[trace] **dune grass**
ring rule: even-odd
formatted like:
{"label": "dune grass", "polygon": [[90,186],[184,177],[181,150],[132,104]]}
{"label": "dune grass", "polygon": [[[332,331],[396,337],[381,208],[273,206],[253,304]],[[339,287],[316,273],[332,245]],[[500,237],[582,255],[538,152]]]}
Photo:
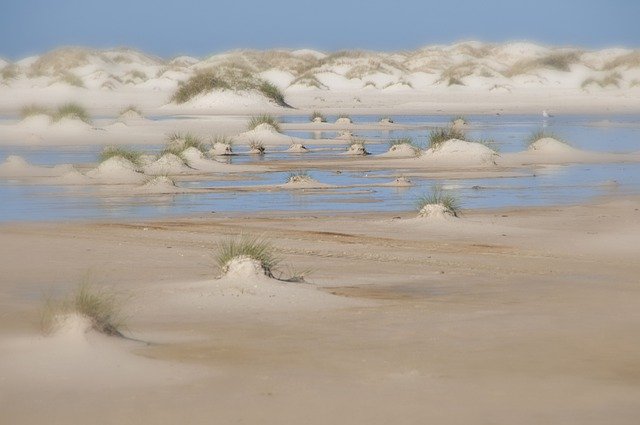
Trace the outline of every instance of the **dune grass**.
{"label": "dune grass", "polygon": [[277,104],[277,105],[288,108],[292,107],[286,102],[283,94],[280,89],[273,84],[267,81],[263,81],[259,84],[258,89],[263,95]]}
{"label": "dune grass", "polygon": [[445,191],[440,186],[433,188],[431,192],[418,198],[416,202],[416,208],[419,213],[426,205],[440,205],[446,209],[446,211],[456,217],[458,217],[461,211],[460,205],[458,199],[453,195]]}
{"label": "dune grass", "polygon": [[530,146],[539,140],[546,138],[551,138],[565,143],[567,143],[558,136],[554,133],[541,129],[532,133],[526,140],[526,146]]}
{"label": "dune grass", "polygon": [[385,121],[386,122],[390,123],[394,123],[394,120],[389,116],[381,116],[378,121],[381,122]]}
{"label": "dune grass", "polygon": [[53,114],[52,118],[55,123],[65,118],[78,119],[88,124],[93,123],[88,113],[85,108],[77,103],[72,102],[61,105],[57,108]]}
{"label": "dune grass", "polygon": [[440,147],[443,143],[449,140],[454,139],[465,140],[465,135],[463,131],[453,127],[454,126],[448,126],[435,129],[431,131],[428,137],[428,147],[432,149],[436,149]]}
{"label": "dune grass", "polygon": [[395,146],[406,145],[410,146],[414,151],[415,153],[419,153],[423,148],[423,146],[422,146],[416,142],[410,137],[406,137],[402,138],[398,138],[389,140],[388,145],[389,149]]}
{"label": "dune grass", "polygon": [[465,86],[464,82],[459,78],[455,77],[450,77],[448,80],[447,85],[450,86],[458,85],[461,86]]}
{"label": "dune grass", "polygon": [[141,161],[142,153],[125,147],[117,146],[108,146],[100,153],[99,157],[99,161],[102,162],[114,157],[119,157],[127,160],[137,166],[141,166]]}
{"label": "dune grass", "polygon": [[65,72],[59,77],[60,81],[72,86],[81,88],[85,88],[85,85],[82,79],[78,76],[70,72]]}
{"label": "dune grass", "polygon": [[303,170],[299,170],[289,173],[289,174],[287,178],[287,182],[290,183],[294,183],[307,182],[312,180],[312,178],[308,172]]}
{"label": "dune grass", "polygon": [[255,116],[250,119],[248,125],[248,129],[251,130],[255,129],[258,126],[262,124],[267,124],[271,126],[278,132],[282,131],[281,130],[280,124],[276,118],[271,115],[263,114],[264,115]]}
{"label": "dune grass", "polygon": [[584,89],[593,84],[597,85],[602,88],[605,88],[609,86],[620,87],[620,80],[622,79],[622,75],[617,72],[611,73],[605,76],[601,80],[593,77],[588,78],[581,83],[581,88]]}
{"label": "dune grass", "polygon": [[173,101],[179,104],[185,103],[201,93],[207,93],[217,89],[229,89],[231,88],[230,84],[225,81],[214,72],[210,70],[205,71],[200,71],[179,86],[172,98]]}
{"label": "dune grass", "polygon": [[13,64],[9,64],[4,67],[0,71],[0,77],[2,77],[2,79],[6,81],[16,79],[18,75],[17,67]]}
{"label": "dune grass", "polygon": [[318,111],[314,111],[310,116],[309,120],[312,122],[313,122],[318,118],[319,118],[321,122],[327,122],[327,119],[325,115]]}
{"label": "dune grass", "polygon": [[238,237],[227,238],[217,243],[215,258],[218,267],[223,273],[227,271],[229,263],[234,259],[243,258],[249,258],[258,262],[268,276],[273,276],[273,272],[280,262],[280,259],[275,255],[273,245],[267,240],[260,238],[242,235]]}
{"label": "dune grass", "polygon": [[462,121],[463,124],[468,124],[468,122],[467,118],[463,115],[456,115],[449,121],[453,124],[457,122],[458,121]]}
{"label": "dune grass", "polygon": [[183,134],[178,132],[172,132],[167,137],[167,145],[165,149],[166,153],[173,153],[179,156],[178,153],[181,154],[185,150],[192,147],[202,152],[206,152],[206,148],[201,138],[197,136],[190,133]]}
{"label": "dune grass", "polygon": [[221,144],[226,145],[231,147],[234,145],[235,141],[232,137],[223,135],[217,135],[213,138],[212,143],[212,145],[219,144]]}
{"label": "dune grass", "polygon": [[249,141],[249,147],[251,151],[261,154],[263,154],[266,150],[264,145],[262,141],[258,140],[253,140],[253,139]]}
{"label": "dune grass", "polygon": [[345,113],[340,113],[337,119],[349,119],[347,120],[352,121],[351,116]]}
{"label": "dune grass", "polygon": [[365,147],[367,143],[366,140],[358,138],[354,138],[348,141],[348,146],[350,147],[360,145],[364,147]]}
{"label": "dune grass", "polygon": [[111,292],[95,288],[86,278],[67,298],[60,300],[46,299],[41,316],[41,328],[46,335],[54,331],[58,320],[64,315],[77,314],[90,320],[92,328],[98,332],[111,336],[123,336],[121,330],[125,325],[125,318],[122,313],[120,298]]}
{"label": "dune grass", "polygon": [[29,104],[31,105],[26,105],[21,108],[20,113],[20,118],[23,119],[33,116],[40,115],[51,115],[51,111],[46,107],[42,105],[34,104]]}

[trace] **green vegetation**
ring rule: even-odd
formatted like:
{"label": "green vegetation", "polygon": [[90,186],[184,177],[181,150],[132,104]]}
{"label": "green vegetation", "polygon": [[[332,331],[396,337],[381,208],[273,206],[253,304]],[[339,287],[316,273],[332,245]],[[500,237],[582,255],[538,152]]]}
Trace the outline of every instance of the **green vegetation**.
{"label": "green vegetation", "polygon": [[248,124],[248,129],[251,130],[255,129],[258,126],[262,124],[267,124],[273,127],[276,131],[280,132],[281,130],[280,125],[276,118],[270,115],[265,114],[263,115],[255,116],[251,118]]}
{"label": "green vegetation", "polygon": [[91,119],[88,113],[85,108],[80,105],[76,103],[71,102],[60,106],[57,108],[52,117],[54,122],[58,122],[64,118],[79,119],[84,122],[88,124],[92,123]]}
{"label": "green vegetation", "polygon": [[100,154],[99,159],[101,163],[111,158],[115,157],[119,157],[127,160],[137,166],[141,166],[141,159],[142,153],[137,151],[118,146],[109,146],[104,149]]}
{"label": "green vegetation", "polygon": [[445,142],[449,140],[454,139],[465,140],[465,135],[463,131],[452,126],[434,129],[430,132],[428,140],[429,148],[434,149],[438,148]]}
{"label": "green vegetation", "polygon": [[615,73],[611,73],[607,75],[601,79],[597,79],[592,77],[588,78],[581,84],[581,88],[584,89],[593,84],[595,84],[602,88],[610,86],[620,87],[620,80],[622,79],[622,75],[616,71]]}
{"label": "green vegetation", "polygon": [[536,131],[529,136],[526,141],[527,146],[531,146],[531,145],[539,140],[546,138],[550,138],[567,143],[555,134],[542,129]]}
{"label": "green vegetation", "polygon": [[20,115],[21,119],[24,119],[28,117],[39,115],[49,115],[51,114],[50,110],[46,107],[41,105],[35,104],[30,104],[32,105],[27,105],[21,108]]}
{"label": "green vegetation", "polygon": [[2,68],[0,72],[0,77],[1,75],[2,79],[6,81],[15,79],[18,75],[18,71],[16,66],[12,64],[9,64]]}
{"label": "green vegetation", "polygon": [[319,121],[322,122],[327,122],[327,120],[325,116],[320,112],[316,111],[314,111],[309,118],[311,122],[313,122],[317,119],[321,120]]}
{"label": "green vegetation", "polygon": [[525,60],[517,62],[505,73],[505,76],[510,77],[517,75],[523,74],[532,70],[543,68],[566,72],[570,71],[570,65],[578,61],[581,55],[580,52],[573,51],[571,52],[566,52],[554,53],[540,58],[529,60]]}
{"label": "green vegetation", "polygon": [[224,239],[218,243],[215,257],[217,265],[223,273],[228,271],[228,265],[232,260],[242,258],[248,258],[259,262],[266,275],[273,276],[273,272],[275,268],[280,263],[280,259],[275,256],[273,246],[269,241],[258,238],[245,236]]}
{"label": "green vegetation", "polygon": [[249,143],[250,150],[255,153],[263,154],[265,152],[265,148],[264,143],[258,140],[250,140]]}
{"label": "green vegetation", "polygon": [[431,192],[418,198],[416,205],[418,212],[422,211],[423,208],[428,205],[439,205],[445,208],[445,210],[457,218],[460,213],[460,205],[458,199],[451,194],[446,192],[440,187],[435,187]]}
{"label": "green vegetation", "polygon": [[410,137],[407,137],[403,138],[391,139],[388,143],[388,145],[390,149],[394,147],[395,146],[407,145],[411,147],[413,149],[416,154],[420,152],[423,147],[417,143],[411,138]]}
{"label": "green vegetation", "polygon": [[66,72],[61,75],[60,80],[61,81],[72,86],[83,88],[85,87],[84,83],[82,79],[76,75],[70,72]]}
{"label": "green vegetation", "polygon": [[64,319],[65,315],[77,314],[90,320],[93,329],[104,334],[112,336],[123,336],[120,330],[123,328],[125,320],[121,312],[120,301],[115,295],[104,290],[97,289],[85,280],[67,299],[56,301],[47,298],[41,317],[41,325],[44,333],[48,334],[54,331],[58,320]]}
{"label": "green vegetation", "polygon": [[260,92],[266,97],[280,106],[287,107],[291,107],[285,101],[283,93],[273,84],[261,79],[254,77],[250,71],[246,68],[237,66],[224,68],[209,69],[198,72],[185,82],[181,83],[172,98],[173,101],[179,104],[184,103],[192,99],[198,95],[208,93],[214,90],[222,90],[247,91],[251,90]]}

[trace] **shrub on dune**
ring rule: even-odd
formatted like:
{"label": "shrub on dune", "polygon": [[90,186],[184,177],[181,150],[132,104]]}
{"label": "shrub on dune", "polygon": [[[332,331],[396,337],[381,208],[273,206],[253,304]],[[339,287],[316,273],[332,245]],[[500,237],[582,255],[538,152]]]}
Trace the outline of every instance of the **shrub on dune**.
{"label": "shrub on dune", "polygon": [[460,205],[458,199],[454,196],[446,192],[440,187],[436,187],[429,193],[418,198],[416,205],[419,215],[425,215],[427,209],[431,206],[440,206],[449,214],[453,215],[454,217],[458,217],[460,213]]}
{"label": "shrub on dune", "polygon": [[82,79],[76,75],[70,72],[64,72],[59,78],[59,80],[67,84],[76,87],[83,88],[86,86],[85,85]]}
{"label": "shrub on dune", "polygon": [[224,274],[229,270],[230,263],[234,260],[250,259],[257,262],[267,276],[273,276],[273,272],[276,267],[280,263],[280,259],[274,254],[274,249],[272,245],[269,241],[259,238],[244,236],[229,238],[223,240],[218,243],[215,257],[217,265]]}
{"label": "shrub on dune", "polygon": [[277,119],[270,115],[265,114],[263,115],[255,116],[250,119],[248,125],[248,130],[252,130],[262,124],[266,124],[272,127],[279,132],[281,131],[280,125]]}
{"label": "shrub on dune", "polygon": [[133,164],[137,166],[141,166],[141,161],[142,153],[137,151],[118,146],[109,146],[104,149],[100,154],[99,159],[101,163],[111,158],[115,157],[119,157],[125,159],[129,161]]}
{"label": "shrub on dune", "polygon": [[197,73],[179,86],[172,98],[172,100],[179,104],[187,102],[196,96],[202,93],[207,93],[217,89],[231,89],[230,85],[215,73],[211,71],[202,71]]}
{"label": "shrub on dune", "polygon": [[437,149],[439,147],[445,142],[452,139],[465,140],[465,135],[463,131],[453,126],[449,126],[435,129],[431,131],[428,138],[429,148],[433,149]]}
{"label": "shrub on dune", "polygon": [[321,112],[315,111],[310,115],[310,118],[309,118],[311,122],[327,122],[327,119]]}
{"label": "shrub on dune", "polygon": [[63,105],[57,108],[53,115],[53,121],[57,122],[65,118],[75,119],[79,119],[87,124],[91,124],[91,119],[88,113],[85,108],[80,105],[76,103],[71,102]]}
{"label": "shrub on dune", "polygon": [[55,330],[56,326],[69,315],[78,315],[89,320],[93,330],[111,336],[123,336],[121,330],[124,325],[125,321],[121,311],[120,301],[117,296],[104,290],[97,289],[87,282],[83,282],[68,298],[59,301],[47,300],[41,316],[41,325],[44,333],[48,334]]}
{"label": "shrub on dune", "polygon": [[50,115],[50,110],[46,107],[42,105],[34,104],[30,104],[32,105],[27,105],[21,108],[20,114],[21,120],[32,116],[41,115]]}

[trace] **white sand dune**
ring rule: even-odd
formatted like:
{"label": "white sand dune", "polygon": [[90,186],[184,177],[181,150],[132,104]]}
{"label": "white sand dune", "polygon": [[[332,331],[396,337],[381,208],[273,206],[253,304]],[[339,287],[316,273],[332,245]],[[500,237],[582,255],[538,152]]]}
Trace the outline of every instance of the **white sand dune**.
{"label": "white sand dune", "polygon": [[419,154],[414,147],[406,143],[392,145],[387,152],[377,155],[379,157],[396,157],[400,158],[405,157],[414,157]]}
{"label": "white sand dune", "polygon": [[193,168],[190,167],[184,163],[183,159],[171,153],[166,153],[152,163],[143,167],[145,174],[157,176],[160,175],[171,175],[188,174],[194,172]]}
{"label": "white sand dune", "polygon": [[138,171],[137,167],[129,161],[120,157],[112,157],[99,164],[98,167],[87,172],[86,175],[97,182],[107,184],[141,184],[145,179],[144,174]]}
{"label": "white sand dune", "polygon": [[73,171],[73,166],[68,164],[59,165],[52,167],[37,166],[29,163],[22,157],[15,155],[11,155],[6,158],[4,162],[0,163],[0,177],[11,177],[15,178],[28,177],[59,177]]}
{"label": "white sand dune", "polygon": [[486,146],[479,143],[471,142],[455,139],[451,139],[436,147],[425,150],[416,160],[437,165],[465,165],[492,166],[496,164],[498,154]]}

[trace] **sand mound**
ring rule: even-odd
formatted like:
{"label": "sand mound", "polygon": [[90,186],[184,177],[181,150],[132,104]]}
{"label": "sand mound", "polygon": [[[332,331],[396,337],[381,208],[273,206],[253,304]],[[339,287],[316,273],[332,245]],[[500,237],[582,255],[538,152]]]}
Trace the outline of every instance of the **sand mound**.
{"label": "sand mound", "polygon": [[19,122],[18,126],[30,129],[43,129],[48,127],[51,123],[51,116],[44,114],[39,114],[26,117]]}
{"label": "sand mound", "polygon": [[140,191],[144,193],[155,194],[169,194],[183,192],[182,188],[178,188],[173,180],[165,176],[156,176],[145,183],[140,187]]}
{"label": "sand mound", "polygon": [[86,175],[91,178],[105,183],[122,184],[136,184],[144,181],[144,175],[140,173],[135,165],[126,159],[117,156],[108,159],[100,164],[97,168],[87,172]]}
{"label": "sand mound", "polygon": [[315,123],[322,123],[324,122],[322,117],[316,117],[314,118],[313,118],[312,122]]}
{"label": "sand mound", "polygon": [[225,277],[235,279],[260,280],[269,277],[269,273],[263,268],[260,262],[252,258],[244,256],[234,258],[226,264],[222,271]]}
{"label": "sand mound", "polygon": [[346,117],[341,117],[337,119],[335,123],[341,125],[347,125],[352,124],[352,120],[350,118]]}
{"label": "sand mound", "polygon": [[498,154],[486,146],[479,143],[471,142],[456,139],[452,139],[443,143],[439,146],[435,148],[430,148],[423,152],[418,159],[423,161],[434,162],[445,164],[488,165],[495,165]]}
{"label": "sand mound", "polygon": [[533,152],[545,154],[564,154],[577,152],[578,150],[565,143],[550,137],[546,137],[538,140],[531,144],[528,149],[529,152]]}
{"label": "sand mound", "polygon": [[379,122],[380,124],[385,125],[393,124],[395,122],[392,119],[388,118],[383,118],[379,120]]}
{"label": "sand mound", "polygon": [[266,123],[262,123],[251,130],[240,134],[235,138],[244,141],[249,142],[253,140],[259,140],[264,143],[281,144],[291,143],[291,141],[296,139],[278,132],[274,127]]}
{"label": "sand mound", "polygon": [[56,122],[52,123],[50,126],[53,130],[63,132],[81,132],[93,129],[93,127],[89,124],[83,121],[78,118],[73,118],[65,117]]}
{"label": "sand mound", "polygon": [[134,110],[130,109],[123,113],[119,116],[119,120],[125,122],[129,121],[144,120],[145,118],[138,112]]}
{"label": "sand mound", "polygon": [[0,177],[58,177],[73,170],[72,165],[58,165],[54,167],[46,167],[33,165],[29,163],[22,157],[10,154],[0,166]]}
{"label": "sand mound", "polygon": [[363,143],[354,143],[349,146],[348,146],[346,151],[345,154],[350,155],[369,155],[369,153],[366,149]]}
{"label": "sand mound", "polygon": [[52,178],[47,182],[49,183],[61,185],[80,185],[88,183],[91,179],[75,169],[73,169],[57,177]]}
{"label": "sand mound", "polygon": [[418,218],[424,219],[447,220],[455,217],[449,210],[442,205],[438,204],[428,204],[421,208],[418,214]]}
{"label": "sand mound", "polygon": [[408,178],[404,177],[399,177],[394,180],[394,181],[389,183],[388,185],[390,186],[399,187],[408,187],[413,186],[413,185],[412,181]]}
{"label": "sand mound", "polygon": [[50,335],[71,340],[84,340],[86,334],[93,330],[93,327],[91,319],[85,316],[75,313],[70,314],[58,315],[53,319],[52,327]]}
{"label": "sand mound", "polygon": [[400,144],[392,145],[387,152],[386,152],[377,156],[386,157],[413,157],[417,155],[417,150],[412,145],[405,143]]}
{"label": "sand mound", "polygon": [[303,145],[304,144],[298,143],[294,143],[290,145],[290,146],[287,150],[287,152],[298,153],[304,153],[309,151],[310,150]]}
{"label": "sand mound", "polygon": [[162,156],[152,163],[144,167],[144,173],[151,175],[171,175],[182,174],[190,172],[192,169],[184,163],[184,160],[174,154],[168,153]]}
{"label": "sand mound", "polygon": [[217,156],[232,155],[232,147],[231,145],[226,143],[216,142],[208,152],[210,154],[208,155]]}

